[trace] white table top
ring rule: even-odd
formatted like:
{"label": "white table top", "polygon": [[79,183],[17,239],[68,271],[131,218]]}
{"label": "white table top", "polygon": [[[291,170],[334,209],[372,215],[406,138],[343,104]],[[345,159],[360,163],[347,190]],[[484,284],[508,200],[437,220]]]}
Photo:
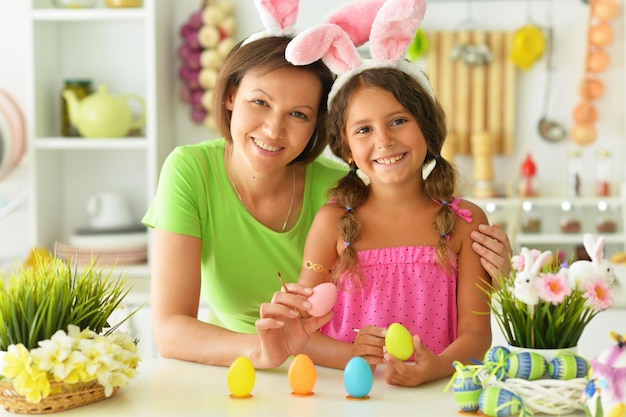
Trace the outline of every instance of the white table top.
{"label": "white table top", "polygon": [[[343,371],[320,367],[316,368],[317,378],[313,396],[305,397],[293,396],[288,382],[286,365],[275,370],[257,370],[255,385],[250,399],[230,399],[226,379],[228,368],[209,366],[168,359],[143,359],[139,366],[140,375],[123,388],[113,397],[103,401],[62,412],[62,417],[123,416],[177,417],[182,416],[266,416],[270,417],[287,416],[309,417],[318,416],[353,416],[358,417],[381,416],[419,416],[456,417],[460,415],[452,390],[444,392],[448,378],[415,388],[394,387],[385,383],[382,370],[378,369],[374,374],[374,383],[369,399],[357,401],[347,399],[343,383]],[[8,415],[16,416],[0,408],[0,416]],[[585,416],[582,411],[568,416]]]}

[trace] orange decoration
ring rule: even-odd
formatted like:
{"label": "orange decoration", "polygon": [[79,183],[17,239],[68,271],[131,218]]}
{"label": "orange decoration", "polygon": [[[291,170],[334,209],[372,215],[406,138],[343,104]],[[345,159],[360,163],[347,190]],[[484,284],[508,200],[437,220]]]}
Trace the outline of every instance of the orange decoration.
{"label": "orange decoration", "polygon": [[619,13],[619,4],[614,0],[596,0],[592,3],[591,10],[592,16],[601,21],[611,20],[617,17]]}
{"label": "orange decoration", "polygon": [[593,73],[599,73],[605,71],[608,67],[610,63],[610,56],[604,49],[599,49],[588,52],[587,61],[587,70]]}
{"label": "orange decoration", "polygon": [[603,82],[598,79],[588,78],[583,80],[580,86],[579,92],[581,97],[586,100],[594,100],[599,98],[603,95],[605,91],[605,87]]}
{"label": "orange decoration", "polygon": [[614,35],[613,29],[609,23],[602,22],[589,29],[588,40],[591,45],[600,46],[604,46],[609,44],[613,41]]}
{"label": "orange decoration", "polygon": [[572,140],[582,146],[588,145],[596,141],[598,134],[595,125],[599,118],[598,111],[591,101],[603,96],[605,89],[604,84],[593,76],[605,71],[611,63],[611,57],[604,47],[612,42],[614,37],[614,32],[608,21],[618,16],[619,12],[619,6],[616,0],[589,0],[590,8],[587,25],[587,50],[585,62],[585,74],[579,89],[583,102],[579,104],[573,109],[572,114],[575,124],[571,131]]}
{"label": "orange decoration", "polygon": [[597,109],[589,102],[583,102],[576,106],[573,111],[573,119],[577,125],[589,124],[593,124],[597,121],[598,117]]}
{"label": "orange decoration", "polygon": [[597,132],[594,126],[589,124],[584,124],[580,125],[576,125],[570,133],[573,140],[578,144],[582,146],[589,145],[596,141],[597,137]]}

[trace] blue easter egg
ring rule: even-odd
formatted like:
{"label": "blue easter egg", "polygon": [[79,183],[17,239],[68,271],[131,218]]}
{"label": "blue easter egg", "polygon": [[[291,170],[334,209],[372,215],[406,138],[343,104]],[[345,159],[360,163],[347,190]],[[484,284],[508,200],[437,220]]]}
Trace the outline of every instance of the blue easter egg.
{"label": "blue easter egg", "polygon": [[521,351],[513,354],[508,357],[506,363],[505,368],[507,376],[511,378],[519,378],[529,380],[536,380],[541,378],[546,373],[547,365],[545,358],[540,353],[529,351]]}
{"label": "blue easter egg", "polygon": [[460,409],[467,412],[476,411],[479,409],[478,400],[483,388],[482,384],[479,379],[475,377],[474,372],[471,368],[467,367],[458,366],[454,376],[453,386],[455,395],[455,399]]}
{"label": "blue easter egg", "polygon": [[369,393],[373,385],[373,375],[370,366],[364,358],[358,356],[351,359],[350,360],[345,367],[343,379],[345,388],[350,397],[357,398],[365,398]]}
{"label": "blue easter egg", "polygon": [[484,414],[491,417],[505,417],[517,415],[520,415],[520,412],[523,408],[523,401],[521,397],[511,391],[495,386],[491,386],[484,389],[481,393],[479,399],[479,410]]}
{"label": "blue easter egg", "polygon": [[484,362],[494,362],[505,363],[506,359],[511,353],[509,349],[503,346],[494,346],[486,351],[484,358]]}
{"label": "blue easter egg", "polygon": [[548,372],[552,379],[567,380],[586,377],[589,370],[589,362],[584,358],[571,352],[564,351],[560,351],[553,360],[552,359],[548,365]]}

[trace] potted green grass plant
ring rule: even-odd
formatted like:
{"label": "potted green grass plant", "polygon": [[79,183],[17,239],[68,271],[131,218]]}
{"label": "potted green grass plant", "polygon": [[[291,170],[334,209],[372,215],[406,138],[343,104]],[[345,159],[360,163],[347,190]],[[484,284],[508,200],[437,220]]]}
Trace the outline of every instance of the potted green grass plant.
{"label": "potted green grass plant", "polygon": [[131,289],[123,276],[114,276],[114,267],[107,271],[99,269],[96,257],[87,265],[79,268],[52,255],[45,256],[35,253],[32,265],[17,267],[7,278],[1,274],[3,284],[0,288],[0,349],[4,353],[0,361],[0,400],[6,409],[13,412],[32,414],[60,411],[103,399],[109,397],[136,375],[138,361],[136,341],[125,332],[119,330],[119,326],[138,310],[133,311],[115,325],[109,322],[113,312],[123,307],[123,300]]}

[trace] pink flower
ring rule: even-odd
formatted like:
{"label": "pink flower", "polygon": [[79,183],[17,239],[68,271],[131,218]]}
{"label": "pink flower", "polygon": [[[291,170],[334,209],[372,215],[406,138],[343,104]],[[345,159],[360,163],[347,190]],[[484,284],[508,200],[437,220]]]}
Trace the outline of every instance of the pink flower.
{"label": "pink flower", "polygon": [[[524,270],[525,260],[524,262],[524,257],[520,255],[514,255],[511,260],[513,269],[516,271],[522,271]],[[540,256],[542,252],[536,249],[531,249],[530,251],[531,257],[533,262]]]}
{"label": "pink flower", "polygon": [[597,311],[602,311],[614,305],[613,297],[607,282],[602,277],[598,276],[587,284],[586,293],[582,296],[587,299],[586,305]]}
{"label": "pink flower", "polygon": [[571,288],[569,287],[567,278],[563,274],[547,273],[539,276],[535,281],[535,287],[540,298],[555,305],[562,303],[564,301],[565,297],[571,294]]}

